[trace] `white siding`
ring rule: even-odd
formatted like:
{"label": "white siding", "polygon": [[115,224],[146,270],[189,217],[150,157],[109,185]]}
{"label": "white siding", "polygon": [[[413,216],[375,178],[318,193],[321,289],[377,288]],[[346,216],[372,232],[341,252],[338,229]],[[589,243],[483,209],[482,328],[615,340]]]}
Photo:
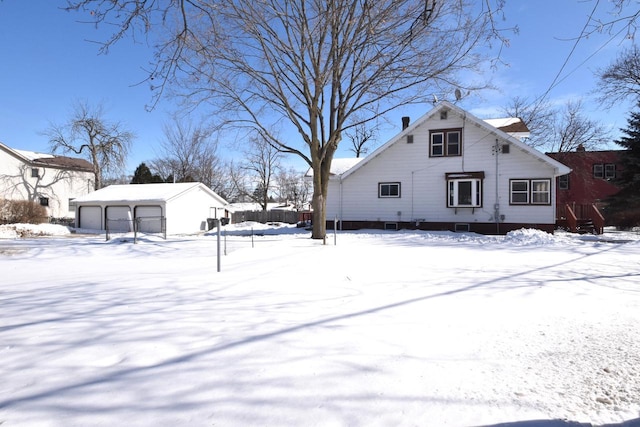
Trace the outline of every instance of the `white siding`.
{"label": "white siding", "polygon": [[[69,208],[70,200],[93,191],[93,174],[86,172],[82,172],[32,165],[0,148],[0,197],[9,200],[27,200],[38,202],[42,196],[48,198],[49,205],[46,210],[49,216],[57,218],[75,218],[75,210]],[[38,169],[38,177],[32,176],[32,169]]]}
{"label": "white siding", "polygon": [[167,202],[166,210],[167,224],[167,233],[171,234],[192,233],[200,231],[206,231],[206,220],[216,208],[224,206],[218,202],[200,187],[197,187],[192,190],[182,194],[178,197]]}
{"label": "white siding", "polygon": [[[413,143],[409,144],[404,137],[378,152],[352,174],[348,174],[342,181],[336,178],[330,187],[327,204],[327,220],[337,217],[345,221],[408,221],[484,223],[494,222],[495,205],[498,204],[499,212],[507,223],[553,224],[555,220],[555,206],[509,206],[509,180],[517,178],[548,178],[554,183],[552,166],[511,145],[509,153],[498,153],[497,162],[494,152],[497,136],[472,122],[463,120],[461,116],[450,111],[446,120],[441,120],[439,114],[417,125],[412,131]],[[484,172],[482,206],[478,208],[447,208],[447,191],[445,174],[457,172]],[[462,155],[454,157],[429,157],[429,129],[462,128]],[[401,182],[401,198],[378,198],[378,186],[379,182]],[[498,140],[498,146],[506,145],[507,140]]]}

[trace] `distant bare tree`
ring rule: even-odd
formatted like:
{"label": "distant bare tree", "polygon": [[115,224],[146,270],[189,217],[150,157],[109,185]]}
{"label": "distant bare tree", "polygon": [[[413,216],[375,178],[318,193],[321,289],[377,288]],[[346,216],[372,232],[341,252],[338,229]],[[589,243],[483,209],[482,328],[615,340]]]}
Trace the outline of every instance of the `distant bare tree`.
{"label": "distant bare tree", "polygon": [[599,99],[604,106],[610,107],[623,101],[630,99],[635,105],[640,98],[640,49],[634,44],[629,48],[624,50],[613,63],[606,67],[597,71],[596,75],[598,78],[598,90],[600,93]]}
{"label": "distant bare tree", "polygon": [[73,111],[69,120],[63,124],[53,124],[44,132],[49,138],[53,153],[60,151],[67,153],[71,152],[85,157],[93,165],[94,181],[95,190],[102,188],[104,179],[110,174],[118,175],[124,169],[131,143],[134,138],[134,133],[126,129],[121,122],[109,122],[106,118],[102,104],[92,108],[86,101],[76,101],[73,106]]}
{"label": "distant bare tree", "polygon": [[292,168],[286,169],[282,168],[275,176],[278,199],[282,202],[286,202],[293,203],[296,209],[300,210],[308,208],[312,196],[311,189],[311,185],[310,181],[305,179],[302,173]]}
{"label": "distant bare tree", "polygon": [[528,145],[546,152],[561,152],[574,151],[580,146],[586,149],[597,149],[607,144],[610,139],[610,132],[606,127],[596,120],[589,119],[583,112],[583,105],[581,101],[569,101],[561,108],[553,108],[547,103],[530,104],[525,98],[514,97],[508,106],[504,108],[504,112],[511,117],[520,117],[531,131],[531,137],[526,141]]}
{"label": "distant bare tree", "polygon": [[587,150],[597,149],[608,143],[611,138],[610,132],[606,127],[596,120],[590,119],[585,116],[583,112],[583,106],[581,101],[568,101],[560,113],[560,116],[555,120],[547,151],[558,152],[564,152],[575,151],[578,147],[582,147]]}
{"label": "distant bare tree", "polygon": [[253,191],[246,191],[246,196],[261,206],[262,210],[267,210],[270,198],[274,185],[274,177],[281,166],[282,153],[276,147],[272,145],[260,135],[256,135],[250,139],[248,148],[244,150],[244,160],[241,167],[245,170],[254,184]]}
{"label": "distant bare tree", "polygon": [[[219,120],[226,118],[229,125],[255,129],[282,151],[300,156],[313,169],[313,239],[323,239],[326,235],[326,204],[331,163],[345,132],[351,127],[372,121],[403,105],[428,101],[434,90],[441,92],[451,87],[475,89],[486,85],[464,85],[460,74],[478,68],[491,52],[492,42],[496,41],[498,49],[505,43],[504,32],[496,23],[502,16],[503,0],[485,0],[480,3],[468,0],[337,0],[329,1],[233,0],[134,1],[130,0],[67,0],[67,9],[84,11],[93,24],[108,24],[116,31],[104,45],[104,51],[124,36],[156,31],[161,40],[156,48],[157,62],[149,74],[149,81],[159,97],[167,84],[180,83],[185,90],[183,94],[192,105],[208,105]],[[287,128],[277,135],[269,131],[276,124]]]}
{"label": "distant bare tree", "polygon": [[345,132],[345,136],[351,141],[350,151],[354,153],[356,158],[357,158],[368,153],[370,147],[374,141],[377,133],[375,128],[369,128],[366,123],[361,123]]}
{"label": "distant bare tree", "polygon": [[224,178],[223,164],[217,153],[218,147],[217,141],[213,137],[213,130],[203,124],[196,125],[176,119],[170,124],[163,126],[164,138],[160,145],[161,156],[150,162],[149,169],[160,176],[164,181],[187,182],[199,181],[216,191],[220,184],[220,180]]}
{"label": "distant bare tree", "polygon": [[540,148],[548,145],[550,139],[550,135],[553,134],[553,125],[557,112],[546,102],[538,102],[534,104],[525,98],[516,96],[512,98],[507,106],[503,108],[503,112],[509,117],[516,117],[521,119],[530,131],[530,136],[526,143],[535,148]]}

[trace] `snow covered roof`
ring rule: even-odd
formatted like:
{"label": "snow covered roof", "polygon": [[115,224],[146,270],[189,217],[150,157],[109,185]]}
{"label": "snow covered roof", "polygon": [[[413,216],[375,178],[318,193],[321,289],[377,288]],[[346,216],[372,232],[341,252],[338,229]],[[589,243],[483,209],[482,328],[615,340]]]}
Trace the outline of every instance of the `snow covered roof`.
{"label": "snow covered roof", "polygon": [[13,149],[13,150],[29,160],[32,161],[39,159],[48,158],[52,158],[56,157],[50,154],[49,154],[17,149]]}
{"label": "snow covered roof", "polygon": [[530,132],[528,128],[524,122],[520,118],[514,117],[506,117],[508,118],[485,119],[484,122],[512,136],[521,139],[530,137]]}
{"label": "snow covered roof", "polygon": [[198,187],[208,192],[214,197],[218,199],[222,204],[227,205],[225,200],[203,184],[198,182],[191,182],[187,183],[160,183],[138,184],[111,185],[73,200],[75,203],[98,202],[166,202],[184,193],[192,190]]}
{"label": "snow covered roof", "polygon": [[4,144],[0,143],[0,148],[18,158],[23,162],[36,166],[50,167],[66,169],[82,170],[92,172],[93,170],[93,165],[85,159],[62,156],[25,150],[15,149],[9,147]]}
{"label": "snow covered roof", "polygon": [[[361,158],[334,158],[331,163],[331,167],[330,172],[331,175],[340,175],[348,170],[357,164],[365,158],[359,157]],[[313,171],[310,167],[306,173],[305,172],[305,177],[313,177]]]}

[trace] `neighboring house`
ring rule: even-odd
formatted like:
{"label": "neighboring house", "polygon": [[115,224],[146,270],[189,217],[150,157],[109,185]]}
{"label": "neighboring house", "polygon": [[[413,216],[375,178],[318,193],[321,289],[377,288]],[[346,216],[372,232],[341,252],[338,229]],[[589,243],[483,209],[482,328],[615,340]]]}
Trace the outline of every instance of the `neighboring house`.
{"label": "neighboring house", "polygon": [[557,178],[557,211],[558,225],[573,231],[591,231],[600,234],[606,222],[601,210],[605,205],[604,201],[609,197],[617,193],[620,189],[614,182],[616,177],[621,171],[621,164],[620,154],[623,150],[586,151],[583,146],[579,146],[576,151],[568,152],[546,153],[551,157],[571,168],[571,173]]}
{"label": "neighboring house", "polygon": [[[403,118],[403,129],[399,134],[354,165],[334,174],[330,180],[327,201],[327,227],[332,228],[335,219],[341,229],[375,228],[467,231],[490,234],[501,234],[524,227],[537,228],[552,233],[555,227],[555,178],[570,172],[568,167],[525,144],[521,139],[529,135],[526,126],[518,119],[499,119],[495,121],[484,121],[448,102],[441,102],[410,126],[407,118]],[[344,167],[344,162],[336,159],[339,166]]]}
{"label": "neighboring house", "polygon": [[190,183],[161,183],[112,185],[96,191],[75,200],[76,210],[76,227],[82,229],[105,230],[112,232],[128,232],[134,230],[134,222],[138,225],[137,231],[150,233],[189,234],[205,231],[211,228],[211,218],[220,219],[229,217],[228,204],[225,200],[202,183],[192,182]]}
{"label": "neighboring house", "polygon": [[46,207],[48,216],[52,218],[74,218],[74,212],[70,202],[75,198],[93,191],[94,185],[94,178],[92,165],[87,160],[14,149],[0,143],[0,198],[8,200],[27,200],[36,202]]}

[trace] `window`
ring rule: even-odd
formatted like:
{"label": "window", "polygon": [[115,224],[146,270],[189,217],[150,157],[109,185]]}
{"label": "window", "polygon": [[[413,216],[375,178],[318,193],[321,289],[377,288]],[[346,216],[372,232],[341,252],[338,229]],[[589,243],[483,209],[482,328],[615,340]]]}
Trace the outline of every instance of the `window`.
{"label": "window", "polygon": [[392,182],[390,183],[379,183],[379,198],[400,198],[400,183],[396,182]]}
{"label": "window", "polygon": [[510,195],[510,204],[529,204],[529,180],[512,180],[510,183],[511,188]]}
{"label": "window", "polygon": [[616,176],[616,171],[615,164],[605,164],[605,172],[604,170],[605,179],[614,179]]}
{"label": "window", "polygon": [[39,200],[40,205],[45,207],[49,206],[49,199],[46,197],[40,197]]}
{"label": "window", "polygon": [[603,179],[614,179],[616,176],[616,169],[615,164],[593,164],[593,177]]}
{"label": "window", "polygon": [[474,173],[450,173],[446,174],[447,184],[447,207],[478,207],[482,206],[482,181],[484,177],[484,172],[476,172]]}
{"label": "window", "polygon": [[454,129],[452,130],[442,130],[432,131],[430,135],[430,157],[455,156],[461,156],[461,140],[462,134],[460,129]]}
{"label": "window", "polygon": [[569,188],[569,174],[565,175],[563,175],[558,178],[558,188],[561,190],[568,190]]}
{"label": "window", "polygon": [[37,168],[32,168],[31,171],[31,177],[34,178],[39,178],[39,169]]}
{"label": "window", "polygon": [[532,204],[550,204],[550,180],[532,180],[531,187],[531,200]]}
{"label": "window", "polygon": [[523,205],[535,204],[536,205],[549,205],[551,202],[551,179],[534,179],[530,180],[526,179],[510,180],[510,204]]}
{"label": "window", "polygon": [[604,173],[603,164],[594,164],[593,167],[593,174],[594,178],[602,178],[604,177]]}
{"label": "window", "polygon": [[76,210],[76,205],[74,201],[75,200],[74,198],[70,198],[68,201],[68,208],[69,212],[75,212]]}

